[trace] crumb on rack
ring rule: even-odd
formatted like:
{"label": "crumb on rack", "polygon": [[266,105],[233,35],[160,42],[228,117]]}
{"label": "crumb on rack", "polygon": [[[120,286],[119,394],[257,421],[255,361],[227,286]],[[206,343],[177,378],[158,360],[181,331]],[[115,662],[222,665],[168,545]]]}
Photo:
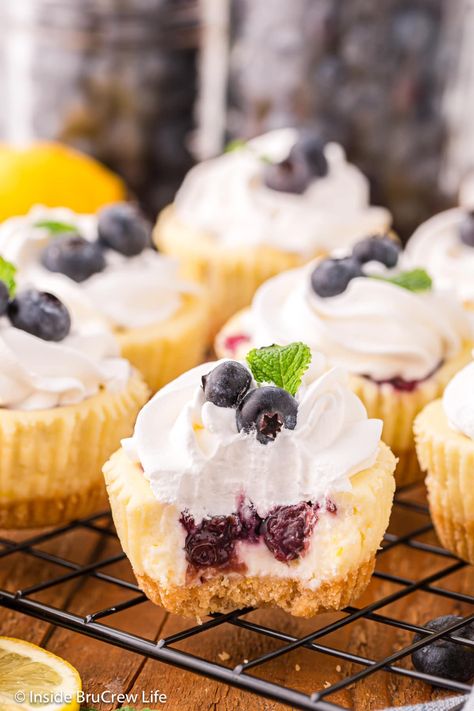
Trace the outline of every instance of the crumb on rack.
{"label": "crumb on rack", "polygon": [[324,684],[324,688],[326,688],[326,689],[330,687],[331,686],[331,682],[327,681],[325,681]]}
{"label": "crumb on rack", "polygon": [[221,652],[217,654],[220,660],[224,662],[229,660],[230,659],[230,655],[228,652],[224,651]]}
{"label": "crumb on rack", "polygon": [[336,671],[340,673],[342,669],[341,666],[342,665],[337,665],[336,667]]}
{"label": "crumb on rack", "polygon": [[301,670],[301,666],[299,664],[295,664],[295,669],[298,673]]}

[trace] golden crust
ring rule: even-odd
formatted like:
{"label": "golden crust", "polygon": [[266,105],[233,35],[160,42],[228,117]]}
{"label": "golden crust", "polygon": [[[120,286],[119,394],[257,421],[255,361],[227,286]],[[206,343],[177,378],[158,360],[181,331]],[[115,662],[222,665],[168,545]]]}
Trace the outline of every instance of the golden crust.
{"label": "golden crust", "polygon": [[474,461],[474,442],[467,437],[455,431],[450,427],[443,408],[442,400],[437,400],[426,407],[416,419],[414,429],[420,466],[428,472],[426,480],[431,515],[438,535],[443,545],[460,557],[474,564],[474,488],[473,483]]}
{"label": "golden crust", "polygon": [[[154,230],[154,242],[163,253],[178,257],[181,261],[184,276],[204,285],[208,290],[211,302],[211,323],[210,330],[212,337],[229,317],[237,311],[250,303],[255,291],[264,281],[282,271],[302,265],[311,258],[304,259],[296,253],[285,252],[264,246],[234,248],[224,247],[210,234],[190,227],[179,220],[173,205],[169,205],[161,212]],[[323,253],[317,252],[312,257],[318,256]]]}
{"label": "golden crust", "polygon": [[141,373],[153,393],[183,373],[199,364],[204,358],[208,343],[208,324],[209,308],[205,293],[196,294],[187,294],[183,296],[183,302],[179,310],[168,319],[155,325],[127,330],[116,334],[120,344],[122,356],[131,362]]}
{"label": "golden crust", "polygon": [[92,513],[104,503],[101,465],[118,446],[122,438],[131,435],[137,414],[148,398],[149,391],[138,373],[133,373],[125,389],[116,393],[104,390],[76,405],[33,411],[0,410],[0,527],[28,527],[55,524]]}
{"label": "golden crust", "polygon": [[324,612],[338,610],[354,602],[364,591],[370,581],[375,563],[375,555],[371,559],[351,571],[345,577],[323,583],[315,590],[306,587],[296,579],[283,579],[272,576],[251,577],[226,575],[220,575],[197,585],[185,586],[168,586],[164,588],[146,574],[136,575],[139,585],[149,599],[170,611],[183,616],[201,618],[212,612],[224,613],[249,606],[254,607],[279,607],[295,616],[308,618]]}

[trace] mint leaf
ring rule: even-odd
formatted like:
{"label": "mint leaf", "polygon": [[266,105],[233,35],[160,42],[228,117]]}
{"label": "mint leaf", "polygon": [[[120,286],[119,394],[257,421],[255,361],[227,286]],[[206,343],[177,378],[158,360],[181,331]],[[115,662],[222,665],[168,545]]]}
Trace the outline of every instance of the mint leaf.
{"label": "mint leaf", "polygon": [[402,272],[395,276],[391,277],[386,277],[378,275],[371,275],[371,278],[373,278],[388,282],[414,292],[421,292],[430,290],[432,287],[432,280],[426,270],[419,268]]}
{"label": "mint leaf", "polygon": [[16,289],[16,285],[15,276],[17,270],[15,266],[11,263],[4,259],[5,258],[0,257],[0,281],[3,281],[7,287],[10,297],[13,298],[15,294]]}
{"label": "mint leaf", "polygon": [[34,224],[34,228],[35,227],[46,229],[53,235],[64,233],[73,233],[77,232],[77,227],[71,224],[59,221],[51,220],[40,220]]}
{"label": "mint leaf", "polygon": [[255,380],[259,383],[271,383],[288,391],[291,395],[295,395],[301,383],[304,374],[309,366],[312,357],[310,348],[302,342],[296,342],[286,346],[274,345],[257,349],[252,349],[247,355],[247,361]]}
{"label": "mint leaf", "polygon": [[225,146],[224,153],[227,153],[244,148],[247,146],[247,141],[241,138],[236,139],[232,140]]}

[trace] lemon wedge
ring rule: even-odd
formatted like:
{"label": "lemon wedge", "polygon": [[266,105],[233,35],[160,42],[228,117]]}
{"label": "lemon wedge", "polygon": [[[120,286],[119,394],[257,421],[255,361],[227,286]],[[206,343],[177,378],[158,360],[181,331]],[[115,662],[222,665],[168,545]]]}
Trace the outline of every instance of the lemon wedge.
{"label": "lemon wedge", "polygon": [[63,659],[29,642],[6,637],[0,637],[0,711],[59,711],[75,711],[79,710],[78,695],[82,687],[80,676],[76,669]]}

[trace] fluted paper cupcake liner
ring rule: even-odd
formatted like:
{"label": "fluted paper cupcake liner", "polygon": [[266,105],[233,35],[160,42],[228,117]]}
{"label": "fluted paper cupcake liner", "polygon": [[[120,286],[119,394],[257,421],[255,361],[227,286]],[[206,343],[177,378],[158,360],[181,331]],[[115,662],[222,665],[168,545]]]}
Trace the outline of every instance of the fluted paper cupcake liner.
{"label": "fluted paper cupcake liner", "polygon": [[139,374],[134,373],[125,389],[116,393],[104,391],[76,405],[60,407],[36,411],[0,410],[0,528],[23,528],[57,524],[74,518],[91,514],[104,504],[105,498],[101,468],[104,462],[117,447],[121,439],[131,434],[137,414],[148,397],[148,389]]}
{"label": "fluted paper cupcake liner", "polygon": [[[210,335],[214,335],[230,316],[250,303],[257,288],[269,278],[283,271],[304,264],[310,257],[304,258],[297,254],[278,250],[265,246],[231,248],[222,246],[206,233],[189,227],[181,222],[176,216],[174,206],[170,205],[161,213],[154,231],[154,240],[159,249],[166,254],[178,257],[182,264],[184,276],[205,285],[208,290],[211,301],[211,312]],[[316,257],[323,252],[318,252],[311,256]]]}
{"label": "fluted paper cupcake liner", "polygon": [[474,564],[474,442],[451,429],[444,412],[441,400],[437,400],[424,409],[416,420],[414,429],[420,466],[427,471],[426,481],[431,515],[439,538],[444,546],[460,557]]}
{"label": "fluted paper cupcake liner", "polygon": [[117,334],[121,349],[122,356],[131,362],[141,373],[153,393],[183,373],[202,362],[208,345],[208,323],[209,309],[205,295],[186,295],[179,311],[164,322],[151,326],[127,330]]}

